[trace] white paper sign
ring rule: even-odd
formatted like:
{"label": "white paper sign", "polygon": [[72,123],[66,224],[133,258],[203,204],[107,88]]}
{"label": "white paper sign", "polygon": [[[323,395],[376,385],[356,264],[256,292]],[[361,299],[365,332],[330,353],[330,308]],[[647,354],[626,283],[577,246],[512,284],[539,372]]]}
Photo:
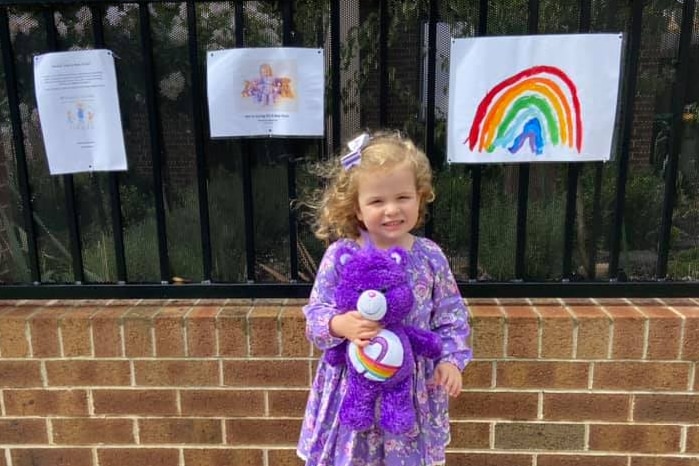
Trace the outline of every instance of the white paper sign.
{"label": "white paper sign", "polygon": [[34,57],[34,80],[38,109],[50,173],[60,174],[95,171],[127,170],[127,164],[118,98],[114,61],[111,50],[85,50],[42,54]]}
{"label": "white paper sign", "polygon": [[609,160],[617,111],[622,39],[622,34],[572,34],[452,39],[449,90],[447,158],[450,162],[463,163],[573,162]]}
{"label": "white paper sign", "polygon": [[247,48],[213,51],[207,52],[207,89],[211,134],[211,138],[253,136],[291,136],[322,137],[324,133],[324,58],[322,49],[296,48]]}

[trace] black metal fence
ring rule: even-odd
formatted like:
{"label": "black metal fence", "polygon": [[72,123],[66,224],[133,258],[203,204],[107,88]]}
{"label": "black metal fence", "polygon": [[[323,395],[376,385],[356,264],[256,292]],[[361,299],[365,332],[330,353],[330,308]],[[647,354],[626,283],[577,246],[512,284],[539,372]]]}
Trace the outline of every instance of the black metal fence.
{"label": "black metal fence", "polygon": [[[0,298],[253,297],[306,297],[323,249],[290,201],[317,185],[305,165],[339,149],[342,141],[364,126],[402,128],[424,147],[436,169],[438,197],[423,233],[443,245],[465,296],[699,296],[699,88],[691,78],[699,69],[698,18],[694,0],[576,0],[366,1],[312,0],[214,2],[0,1],[0,42],[4,87],[0,92]],[[444,164],[449,37],[620,31],[626,34],[620,109],[613,163],[544,165],[448,166]],[[327,61],[326,139],[209,139],[203,60],[208,49],[266,46],[324,47]],[[41,52],[107,47],[115,53],[129,172],[49,176],[32,87],[31,57]]]}

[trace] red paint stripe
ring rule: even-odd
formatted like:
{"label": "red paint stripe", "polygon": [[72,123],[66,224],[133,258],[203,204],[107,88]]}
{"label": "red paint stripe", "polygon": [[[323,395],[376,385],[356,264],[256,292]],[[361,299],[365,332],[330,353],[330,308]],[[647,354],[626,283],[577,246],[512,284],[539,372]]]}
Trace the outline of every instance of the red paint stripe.
{"label": "red paint stripe", "polygon": [[552,66],[540,65],[522,71],[504,80],[491,89],[481,102],[477,108],[468,138],[464,142],[469,144],[469,149],[473,151],[479,136],[479,128],[490,104],[497,94],[505,88],[514,84],[518,81],[532,76],[538,74],[548,73],[559,77],[568,87],[571,93],[575,110],[576,140],[576,148],[580,153],[582,144],[582,124],[579,100],[576,87],[572,80],[560,69]]}

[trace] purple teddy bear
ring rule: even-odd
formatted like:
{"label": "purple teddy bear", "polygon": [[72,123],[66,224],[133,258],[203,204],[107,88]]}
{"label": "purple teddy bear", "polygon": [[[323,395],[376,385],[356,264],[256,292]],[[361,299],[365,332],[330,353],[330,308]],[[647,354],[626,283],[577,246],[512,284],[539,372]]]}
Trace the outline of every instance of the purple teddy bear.
{"label": "purple teddy bear", "polygon": [[365,430],[373,425],[376,401],[381,394],[380,415],[380,424],[386,431],[397,434],[405,433],[415,425],[415,409],[412,397],[412,391],[415,368],[415,355],[421,355],[433,359],[441,356],[442,342],[436,333],[403,324],[403,320],[413,308],[414,298],[406,267],[408,257],[404,250],[398,247],[383,251],[369,246],[358,251],[347,247],[338,248],[336,259],[339,279],[335,294],[336,307],[345,312],[356,309],[366,318],[380,322],[383,330],[363,348],[347,341],[325,351],[324,360],[335,367],[346,363],[349,371],[347,390],[340,407],[340,422],[356,430]]}

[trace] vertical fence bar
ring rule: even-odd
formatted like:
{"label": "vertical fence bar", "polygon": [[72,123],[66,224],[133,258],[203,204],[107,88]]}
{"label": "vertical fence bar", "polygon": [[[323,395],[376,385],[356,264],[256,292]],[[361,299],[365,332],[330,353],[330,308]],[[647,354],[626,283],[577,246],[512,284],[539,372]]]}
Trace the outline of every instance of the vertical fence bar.
{"label": "vertical fence bar", "polygon": [[[480,164],[471,165],[472,186],[471,195],[470,235],[469,256],[469,281],[476,281],[478,277],[478,264],[479,244],[480,222],[482,167]],[[477,35],[482,36],[487,35],[488,11],[489,0],[479,0],[479,13]]]}
{"label": "vertical fence bar", "polygon": [[693,34],[694,20],[695,0],[684,0],[682,21],[676,65],[676,79],[673,85],[671,107],[672,116],[669,158],[665,174],[665,194],[662,208],[658,255],[656,267],[656,278],[661,279],[666,278],[671,235],[672,219],[676,196],[676,189],[678,166],[682,132],[682,115],[685,98],[689,68],[691,39]]}
{"label": "vertical fence bar", "polygon": [[[252,174],[250,159],[251,144],[244,138],[241,142],[243,197],[243,205],[245,228],[246,266],[246,280],[250,283],[255,282],[255,270],[256,266],[255,251],[254,224]],[[236,47],[241,48],[245,46],[244,2],[240,0],[235,3],[235,29]]]}
{"label": "vertical fence bar", "polygon": [[39,264],[36,232],[33,217],[33,210],[31,202],[32,194],[29,179],[19,103],[15,64],[9,26],[8,7],[0,7],[0,47],[2,51],[2,56],[6,90],[10,115],[10,119],[16,164],[17,176],[24,227],[26,233],[28,250],[28,261],[30,276],[33,283],[38,285],[41,281],[41,276]]}
{"label": "vertical fence bar", "polygon": [[[572,275],[572,256],[575,231],[576,204],[577,198],[579,177],[583,168],[579,163],[569,163],[567,167],[568,173],[567,184],[566,207],[564,225],[564,237],[563,252],[562,275],[563,280],[566,281],[570,279]],[[579,32],[584,33],[589,32],[591,19],[591,0],[580,0]]]}
{"label": "vertical fence bar", "polygon": [[[76,203],[74,183],[74,179],[72,174],[67,174],[62,177],[63,181],[67,223],[69,234],[73,273],[74,281],[79,284],[84,282],[84,270],[82,256],[82,248],[80,231]],[[58,42],[55,24],[53,7],[45,7],[43,11],[45,22],[48,51],[54,52],[58,50]]]}
{"label": "vertical fence bar", "polygon": [[[123,231],[123,221],[121,207],[119,179],[117,172],[109,172],[107,176],[109,188],[111,212],[112,231],[114,240],[115,256],[117,272],[117,279],[119,283],[125,283],[127,280],[127,274],[125,256],[125,249]],[[103,26],[104,6],[101,4],[92,4],[90,8],[92,19],[93,35],[95,48],[99,49],[105,47],[104,29]]]}
{"label": "vertical fence bar", "polygon": [[628,174],[628,165],[632,128],[634,117],[634,100],[635,100],[640,49],[644,1],[631,1],[632,9],[626,71],[628,78],[623,101],[624,114],[620,153],[618,165],[617,186],[614,208],[614,217],[611,235],[609,270],[609,279],[615,281],[618,277],[620,246],[624,215],[626,183]]}
{"label": "vertical fence bar", "polygon": [[[293,140],[286,143],[290,150],[287,165],[287,182],[289,206],[288,211],[289,237],[290,277],[291,282],[297,282],[299,277],[298,270],[298,240],[297,221],[295,211],[291,204],[297,199],[296,186],[296,157],[300,150],[302,145]],[[294,13],[292,0],[284,0],[282,6],[283,46],[289,46],[294,45],[296,41],[294,27]]]}
{"label": "vertical fence bar", "polygon": [[[437,23],[439,13],[438,8],[438,0],[429,0],[428,25],[427,64],[427,88],[426,111],[425,136],[425,151],[434,169],[438,162],[435,157],[435,135],[436,73]],[[424,233],[427,238],[432,238],[434,229],[434,203],[430,203],[428,208],[429,214],[424,229]]]}
{"label": "vertical fence bar", "polygon": [[210,283],[212,276],[212,253],[210,229],[210,220],[208,198],[208,170],[206,148],[204,141],[203,106],[205,105],[206,99],[202,92],[202,84],[199,59],[199,48],[198,44],[196,6],[194,0],[187,0],[187,19],[189,60],[191,71],[192,101],[192,112],[194,128],[195,151],[197,172],[198,196],[202,253],[203,279],[204,283]]}
{"label": "vertical fence bar", "polygon": [[588,261],[588,278],[592,280],[596,278],[597,246],[597,240],[600,234],[601,214],[601,197],[603,173],[604,166],[602,162],[596,162],[595,165],[594,188],[593,194],[592,213],[593,215],[591,237],[589,242]]}
{"label": "vertical fence bar", "polygon": [[388,13],[388,0],[380,0],[379,3],[379,126],[382,128],[386,127],[387,123],[389,88],[388,75],[389,71],[388,66],[388,31],[390,19]]}
{"label": "vertical fence bar", "polygon": [[[523,280],[525,273],[525,267],[528,205],[528,198],[530,171],[530,164],[520,164],[518,171],[518,197],[516,231],[515,280]],[[539,0],[529,0],[528,7],[528,34],[535,34],[538,32],[539,10]]]}
{"label": "vertical fence bar", "polygon": [[149,121],[150,144],[152,160],[152,174],[155,203],[157,236],[158,242],[160,273],[161,283],[168,283],[170,275],[163,190],[162,168],[162,135],[160,129],[160,118],[157,100],[157,92],[150,21],[149,2],[138,2],[142,53],[144,61],[146,101]]}
{"label": "vertical fence bar", "polygon": [[340,45],[340,0],[332,0],[330,16],[331,28],[331,64],[330,68],[332,71],[331,79],[332,99],[332,144],[333,152],[337,151],[341,144],[341,78]]}

